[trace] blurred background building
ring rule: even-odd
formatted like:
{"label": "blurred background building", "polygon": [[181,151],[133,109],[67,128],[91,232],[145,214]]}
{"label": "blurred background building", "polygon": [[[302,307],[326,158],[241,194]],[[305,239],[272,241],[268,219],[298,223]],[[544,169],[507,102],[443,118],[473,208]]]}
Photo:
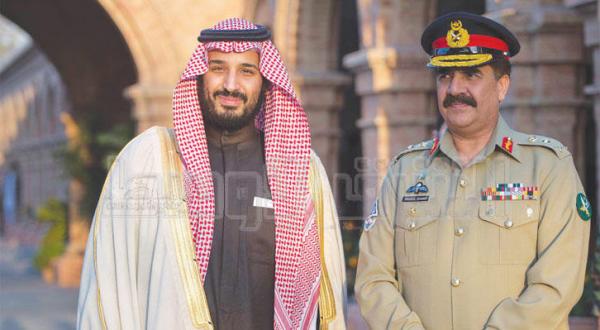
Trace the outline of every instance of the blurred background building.
{"label": "blurred background building", "polygon": [[[0,8],[0,94],[0,226],[5,240],[38,242],[57,221],[39,224],[40,210],[61,210],[53,202],[64,206],[64,245],[44,265],[48,279],[65,286],[78,286],[78,273],[90,219],[111,157],[131,137],[154,125],[171,125],[171,93],[195,45],[198,32],[227,17],[243,17],[270,27],[310,120],[314,148],[322,158],[334,187],[343,226],[350,281],[352,285],[362,216],[369,210],[390,158],[407,146],[431,138],[442,123],[436,107],[434,78],[425,68],[427,57],[420,47],[420,36],[427,23],[440,14],[455,10],[483,13],[507,25],[521,40],[522,52],[513,59],[512,87],[502,109],[504,117],[517,130],[553,137],[564,143],[573,154],[576,165],[595,210],[600,210],[598,177],[600,162],[600,147],[597,129],[600,122],[600,16],[597,0],[238,0],[207,1],[112,0],[84,1],[2,0]],[[586,293],[576,313],[591,314],[594,292],[600,292],[600,283],[590,279]],[[589,268],[600,271],[596,242],[599,238],[595,214]]]}

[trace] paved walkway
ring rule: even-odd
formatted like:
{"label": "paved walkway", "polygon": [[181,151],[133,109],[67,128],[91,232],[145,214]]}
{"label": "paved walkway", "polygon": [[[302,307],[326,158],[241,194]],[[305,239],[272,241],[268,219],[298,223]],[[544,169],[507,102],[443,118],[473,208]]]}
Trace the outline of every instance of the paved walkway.
{"label": "paved walkway", "polygon": [[24,244],[15,240],[10,241],[0,238],[0,330],[21,330],[36,329],[59,330],[75,329],[76,319],[77,297],[78,289],[65,289],[44,283],[39,274],[31,265],[31,261],[36,252],[35,239]]}

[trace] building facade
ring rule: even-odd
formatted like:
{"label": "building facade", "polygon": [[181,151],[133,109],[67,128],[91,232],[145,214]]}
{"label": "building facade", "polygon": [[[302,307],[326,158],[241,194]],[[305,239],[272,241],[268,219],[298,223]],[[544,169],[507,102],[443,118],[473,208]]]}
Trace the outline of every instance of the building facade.
{"label": "building facade", "polygon": [[66,94],[67,92],[58,72],[39,49],[35,46],[30,38],[4,19],[0,21],[3,38],[3,54],[0,66],[0,121],[2,125],[0,131],[0,189],[3,229],[9,231],[13,229],[18,230],[19,224],[23,225],[33,222],[37,208],[47,201],[50,196],[64,202],[68,200],[68,178],[64,176],[62,163],[57,159],[57,154],[66,144],[65,126],[61,120],[70,112]]}
{"label": "building facade", "polygon": [[[101,0],[90,5],[63,0],[50,2],[39,0],[32,1],[4,0],[0,6],[0,12],[28,32],[53,64],[68,96],[69,111],[75,116],[90,111],[100,112],[107,123],[133,119],[139,132],[153,125],[170,125],[171,92],[194,48],[199,31],[226,17],[243,17],[270,27],[309,117],[313,138],[313,148],[320,154],[333,181],[341,212],[345,218],[344,228],[353,233],[346,237],[351,242],[357,240],[360,226],[357,221],[368,211],[390,159],[410,144],[429,139],[441,123],[436,104],[433,77],[425,68],[427,57],[420,47],[420,34],[434,17],[452,10],[464,10],[485,14],[507,25],[521,40],[522,52],[514,58],[511,92],[502,107],[505,118],[516,129],[559,139],[573,153],[577,168],[595,208],[600,209],[599,195],[600,147],[597,131],[600,124],[600,16],[597,0],[420,0],[230,0],[216,1]],[[23,135],[8,141],[0,131],[0,157],[7,159],[18,155],[6,151],[29,139]],[[6,89],[7,82],[2,78],[0,99],[23,99],[18,89]],[[37,190],[34,183],[26,183],[21,192]],[[4,116],[10,107],[2,106],[0,116]],[[350,255],[356,245],[350,244]]]}

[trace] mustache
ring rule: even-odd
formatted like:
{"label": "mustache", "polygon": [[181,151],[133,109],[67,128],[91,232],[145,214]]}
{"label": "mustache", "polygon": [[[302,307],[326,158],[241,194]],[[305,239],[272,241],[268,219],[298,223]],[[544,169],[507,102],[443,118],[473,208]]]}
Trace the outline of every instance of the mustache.
{"label": "mustache", "polygon": [[245,102],[249,101],[248,100],[248,97],[243,93],[239,91],[230,91],[224,89],[216,91],[212,94],[215,99],[217,96],[234,97],[238,98]]}
{"label": "mustache", "polygon": [[443,106],[445,107],[449,107],[456,103],[461,103],[466,104],[470,106],[475,107],[477,106],[477,102],[471,97],[464,95],[460,94],[455,96],[456,95],[447,94],[443,101]]}

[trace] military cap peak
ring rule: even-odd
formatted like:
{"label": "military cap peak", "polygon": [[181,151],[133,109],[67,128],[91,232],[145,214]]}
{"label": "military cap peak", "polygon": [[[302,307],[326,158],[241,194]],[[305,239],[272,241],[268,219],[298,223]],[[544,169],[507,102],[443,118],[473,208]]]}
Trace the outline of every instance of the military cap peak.
{"label": "military cap peak", "polygon": [[483,65],[501,57],[508,58],[516,55],[520,49],[520,44],[514,35],[504,26],[486,17],[466,12],[452,12],[437,18],[426,28],[422,35],[421,42],[422,47],[430,56],[431,60],[428,66],[433,67],[466,67]]}

